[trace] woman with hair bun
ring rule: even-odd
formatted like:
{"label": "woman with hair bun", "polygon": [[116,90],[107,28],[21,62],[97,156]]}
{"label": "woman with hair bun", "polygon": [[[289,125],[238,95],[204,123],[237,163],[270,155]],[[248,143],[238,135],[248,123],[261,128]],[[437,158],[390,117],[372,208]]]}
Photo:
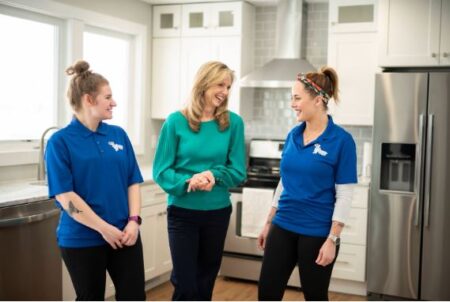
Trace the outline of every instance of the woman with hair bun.
{"label": "woman with hair bun", "polygon": [[340,235],[350,210],[352,195],[352,185],[357,182],[356,161],[356,146],[351,134],[333,122],[332,117],[327,114],[327,107],[330,100],[338,101],[338,77],[334,69],[324,66],[319,72],[312,72],[305,74],[299,74],[292,88],[291,108],[296,112],[297,121],[302,123],[292,129],[286,138],[280,165],[281,179],[275,194],[273,204],[264,227],[258,239],[259,248],[264,249],[264,257],[261,271],[258,294],[260,300],[281,300],[289,278],[295,266],[298,265],[302,289],[306,300],[328,300],[328,289],[334,263],[339,251]]}
{"label": "woman with hair bun", "polygon": [[122,128],[103,122],[112,118],[113,109],[116,105],[108,81],[101,75],[90,71],[87,61],[79,61],[65,71],[71,78],[67,95],[74,114],[72,121],[64,128],[54,133],[47,144],[46,161],[48,174],[49,196],[56,199],[56,203],[62,210],[61,216],[57,230],[57,239],[62,257],[70,275],[78,300],[104,300],[106,276],[108,270],[116,290],[115,300],[146,300],[142,245],[139,233],[141,202],[139,184],[143,181],[130,140]]}
{"label": "woman with hair bun", "polygon": [[243,120],[236,114],[227,110],[228,96],[233,80],[233,72],[224,63],[213,61],[203,64],[196,74],[190,100],[186,108],[168,116],[162,127],[153,164],[153,178],[168,194],[168,224],[169,240],[173,266],[171,281],[174,286],[173,300],[196,300],[200,301],[211,300],[215,280],[220,267],[225,239],[231,212],[229,188],[239,185],[246,178],[244,132]]}

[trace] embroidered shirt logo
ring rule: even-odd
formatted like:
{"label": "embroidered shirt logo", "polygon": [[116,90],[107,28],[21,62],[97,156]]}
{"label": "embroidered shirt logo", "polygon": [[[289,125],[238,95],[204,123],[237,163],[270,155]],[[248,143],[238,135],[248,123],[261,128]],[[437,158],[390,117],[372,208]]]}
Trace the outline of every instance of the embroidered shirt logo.
{"label": "embroidered shirt logo", "polygon": [[119,150],[123,150],[123,145],[117,144],[112,141],[109,141],[108,143],[117,153]]}
{"label": "embroidered shirt logo", "polygon": [[321,149],[321,148],[320,144],[316,143],[314,146],[315,148],[313,152],[313,154],[320,154],[321,156],[325,156],[329,153],[325,151]]}

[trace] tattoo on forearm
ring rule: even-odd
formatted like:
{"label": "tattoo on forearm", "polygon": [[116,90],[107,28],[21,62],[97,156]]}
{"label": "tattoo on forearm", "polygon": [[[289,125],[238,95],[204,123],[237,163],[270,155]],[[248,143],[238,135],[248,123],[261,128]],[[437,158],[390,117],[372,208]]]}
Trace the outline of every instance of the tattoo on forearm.
{"label": "tattoo on forearm", "polygon": [[77,214],[82,213],[82,211],[76,208],[73,203],[74,202],[70,201],[69,202],[68,214],[71,216],[73,216],[73,214]]}

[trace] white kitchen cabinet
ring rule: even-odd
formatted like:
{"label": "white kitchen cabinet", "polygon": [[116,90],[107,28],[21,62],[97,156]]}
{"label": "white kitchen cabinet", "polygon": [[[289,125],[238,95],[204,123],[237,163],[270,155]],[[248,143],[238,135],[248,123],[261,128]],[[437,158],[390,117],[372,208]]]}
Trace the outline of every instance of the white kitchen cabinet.
{"label": "white kitchen cabinet", "polygon": [[[355,185],[352,200],[352,206],[349,217],[341,234],[341,241],[340,250],[333,269],[332,278],[340,280],[341,282],[331,282],[332,286],[329,290],[358,294],[365,294],[366,286],[365,282],[366,260],[367,214],[368,209],[369,187],[364,185]],[[342,279],[350,282],[348,283],[342,283]]]}
{"label": "white kitchen cabinet", "polygon": [[183,108],[189,98],[195,75],[201,65],[211,60],[222,61],[235,71],[235,80],[229,98],[229,109],[240,114],[240,95],[239,80],[241,75],[250,71],[253,67],[251,63],[253,44],[254,7],[244,2],[227,2],[223,3],[181,4],[182,16],[182,25],[181,38],[153,38],[152,75],[152,118],[165,119],[170,113]]}
{"label": "white kitchen cabinet", "polygon": [[172,264],[169,247],[167,227],[167,212],[166,193],[155,184],[147,184],[142,185],[141,191],[143,203],[143,206],[141,211],[142,223],[140,230],[143,244],[145,279],[147,281],[161,275],[171,270],[172,268]]}
{"label": "white kitchen cabinet", "polygon": [[172,5],[168,6],[153,6],[153,37],[180,37],[181,33],[181,5]]}
{"label": "white kitchen cabinet", "polygon": [[337,105],[331,101],[329,105],[329,110],[336,123],[344,125],[373,125],[374,94],[375,86],[375,75],[378,71],[377,62],[377,33],[329,33],[328,56],[328,65],[336,69],[339,77],[339,93],[340,101]]}
{"label": "white kitchen cabinet", "polygon": [[368,32],[376,32],[378,24],[378,0],[334,0],[329,2],[329,17],[330,33]]}
{"label": "white kitchen cabinet", "polygon": [[380,0],[380,38],[379,62],[380,66],[389,67],[434,66],[446,66],[450,65],[450,37],[450,5],[448,0]]}
{"label": "white kitchen cabinet", "polygon": [[239,35],[241,30],[241,3],[237,2],[227,2],[229,3],[195,4],[191,4],[183,5],[182,12],[182,35],[186,37],[190,36]]}
{"label": "white kitchen cabinet", "polygon": [[153,38],[152,67],[152,90],[151,94],[152,98],[151,107],[152,118],[164,119],[176,108],[180,107],[181,98],[180,97],[180,87],[181,41],[179,38]]}

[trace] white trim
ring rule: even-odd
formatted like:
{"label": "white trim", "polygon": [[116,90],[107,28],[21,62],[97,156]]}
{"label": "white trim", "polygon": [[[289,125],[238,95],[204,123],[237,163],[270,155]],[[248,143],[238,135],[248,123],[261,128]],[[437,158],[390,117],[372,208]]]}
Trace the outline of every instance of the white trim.
{"label": "white trim", "polygon": [[[65,31],[60,34],[64,42],[61,49],[64,54],[60,59],[61,67],[69,65],[82,56],[82,37],[85,25],[105,29],[133,36],[134,53],[132,55],[136,69],[131,71],[133,75],[131,89],[134,93],[135,103],[133,107],[134,116],[130,126],[135,134],[132,140],[135,153],[140,155],[144,153],[145,105],[146,96],[147,44],[147,26],[140,24],[76,7],[47,0],[0,0],[0,4],[11,7],[57,18],[65,22]],[[28,142],[15,142],[18,144],[8,144],[0,141],[0,166],[7,166],[37,163],[38,159],[36,155],[38,151],[34,150],[34,146]],[[70,121],[72,114],[70,106],[59,102],[58,111],[58,126],[64,126]],[[68,81],[67,77],[61,75],[65,72],[61,69],[58,73],[58,98],[65,98],[65,91]],[[15,149],[19,144],[22,149]]]}

